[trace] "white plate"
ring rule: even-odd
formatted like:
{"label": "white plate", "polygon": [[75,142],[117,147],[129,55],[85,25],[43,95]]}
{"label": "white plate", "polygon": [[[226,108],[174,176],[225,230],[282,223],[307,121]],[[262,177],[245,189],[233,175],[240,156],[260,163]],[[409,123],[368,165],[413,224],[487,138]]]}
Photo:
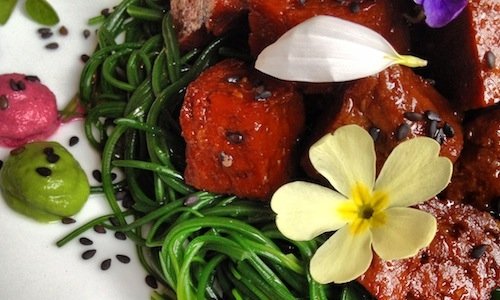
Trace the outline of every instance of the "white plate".
{"label": "white plate", "polygon": [[[105,199],[97,196],[92,196],[79,214],[74,217],[78,222],[71,225],[38,223],[16,213],[9,208],[0,196],[0,299],[5,300],[43,299],[106,300],[149,299],[151,291],[144,281],[146,274],[140,265],[132,242],[117,240],[111,232],[100,234],[90,231],[82,235],[93,240],[94,244],[90,246],[81,245],[77,239],[62,248],[56,247],[55,242],[70,231],[94,217],[110,212]],[[52,27],[54,34],[50,39],[41,39],[37,31],[41,26],[29,20],[21,8],[25,1],[19,1],[17,8],[6,25],[0,27],[0,74],[16,72],[38,76],[56,95],[59,109],[63,108],[77,91],[79,76],[83,64],[80,60],[81,54],[90,54],[95,46],[95,28],[88,26],[87,20],[91,17],[98,15],[102,9],[116,5],[120,0],[102,0],[98,1],[78,0],[48,0],[58,13],[61,20],[57,26]],[[50,140],[56,140],[67,146],[69,138],[74,135],[80,137],[80,143],[67,149],[73,153],[87,173],[92,184],[97,184],[92,178],[91,173],[100,163],[97,155],[85,141],[81,122],[73,122],[62,126]],[[83,260],[80,255],[88,249],[97,249],[95,256],[88,260]],[[112,258],[111,268],[105,272],[100,269],[100,263],[107,258]],[[115,258],[118,253],[131,257],[131,263],[123,264]],[[57,31],[62,24],[69,30],[68,36],[61,36]],[[0,147],[0,160],[6,160],[9,149]],[[60,47],[55,50],[44,49],[49,42],[57,42]],[[83,29],[91,29],[92,35],[87,39],[83,38]]]}

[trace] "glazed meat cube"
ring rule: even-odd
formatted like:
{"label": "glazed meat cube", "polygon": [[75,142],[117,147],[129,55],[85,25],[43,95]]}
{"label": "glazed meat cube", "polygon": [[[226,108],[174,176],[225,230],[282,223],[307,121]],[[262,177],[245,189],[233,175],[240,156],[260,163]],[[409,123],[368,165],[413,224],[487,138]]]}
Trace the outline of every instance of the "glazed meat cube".
{"label": "glazed meat cube", "polygon": [[451,183],[446,190],[446,197],[453,200],[464,201],[480,209],[494,212],[498,217],[500,201],[500,108],[486,111],[471,121],[466,123],[464,130],[464,148],[461,155],[454,167],[454,171]]}
{"label": "glazed meat cube", "polygon": [[200,0],[170,0],[171,10],[175,25],[178,29],[178,36],[180,45],[182,49],[191,49],[202,45],[208,41],[212,36],[220,36],[232,28],[236,24],[246,16],[246,0],[212,0],[208,1]]}
{"label": "glazed meat cube", "polygon": [[403,17],[402,1],[385,0],[337,1],[313,0],[302,1],[298,0],[249,0],[250,15],[249,13],[250,35],[249,42],[252,53],[256,56],[267,46],[275,41],[290,28],[316,15],[329,15],[334,16],[364,25],[380,33],[399,51],[406,52],[409,48],[408,29]]}
{"label": "glazed meat cube", "polygon": [[384,261],[375,255],[371,265],[365,274],[357,280],[379,300],[405,299],[410,300],[449,299],[483,300],[491,299],[491,293],[500,284],[500,230],[494,219],[487,213],[479,211],[471,206],[444,200],[433,199],[417,207],[432,214],[437,218],[437,233],[430,245],[422,250],[414,257],[402,260]]}
{"label": "glazed meat cube", "polygon": [[[400,66],[393,66],[375,75],[346,84],[345,90],[339,99],[335,101],[330,111],[325,114],[320,122],[317,139],[327,133],[347,124],[357,124],[370,131],[375,140],[375,146],[377,154],[377,169],[379,170],[394,147],[403,140],[417,136],[429,136],[441,142],[441,154],[455,161],[458,157],[462,148],[463,141],[460,123],[446,100],[427,82],[415,74],[411,69]],[[306,161],[305,167],[310,170]],[[314,172],[309,172],[312,176]]]}
{"label": "glazed meat cube", "polygon": [[270,195],[281,185],[291,180],[295,169],[294,148],[304,126],[304,109],[301,96],[291,83],[279,81],[259,73],[252,68],[237,60],[226,60],[208,69],[188,87],[181,112],[180,121],[183,136],[186,141],[186,160],[185,181],[197,188],[217,193],[232,194],[242,197],[264,200],[269,200]]}
{"label": "glazed meat cube", "polygon": [[429,66],[432,70],[430,75],[436,80],[438,89],[459,108],[465,110],[489,106],[500,102],[500,0],[470,0],[468,5],[459,17],[443,28],[439,29],[433,29],[425,28],[420,37],[416,39],[415,49],[422,52],[422,56],[428,58],[430,62]]}

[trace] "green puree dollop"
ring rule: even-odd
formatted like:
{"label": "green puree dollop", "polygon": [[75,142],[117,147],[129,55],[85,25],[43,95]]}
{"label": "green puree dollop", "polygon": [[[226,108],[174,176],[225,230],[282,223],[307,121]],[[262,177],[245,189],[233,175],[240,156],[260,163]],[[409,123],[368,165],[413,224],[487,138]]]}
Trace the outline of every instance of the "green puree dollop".
{"label": "green puree dollop", "polygon": [[11,151],[10,157],[5,161],[0,173],[0,186],[4,198],[9,206],[16,211],[41,222],[48,222],[53,221],[76,214],[83,206],[88,198],[90,191],[89,183],[86,175],[79,164],[74,158],[63,146],[56,142],[33,142]]}

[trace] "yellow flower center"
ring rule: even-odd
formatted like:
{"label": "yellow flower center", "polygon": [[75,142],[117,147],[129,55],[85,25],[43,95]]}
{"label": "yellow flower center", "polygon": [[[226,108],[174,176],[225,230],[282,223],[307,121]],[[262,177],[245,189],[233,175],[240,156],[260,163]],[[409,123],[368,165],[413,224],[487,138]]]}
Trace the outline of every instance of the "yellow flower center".
{"label": "yellow flower center", "polygon": [[386,218],[384,211],[388,204],[388,197],[386,193],[379,191],[372,191],[363,184],[359,183],[353,187],[349,200],[338,208],[339,215],[346,220],[352,234],[358,234],[364,232],[370,228],[385,224]]}

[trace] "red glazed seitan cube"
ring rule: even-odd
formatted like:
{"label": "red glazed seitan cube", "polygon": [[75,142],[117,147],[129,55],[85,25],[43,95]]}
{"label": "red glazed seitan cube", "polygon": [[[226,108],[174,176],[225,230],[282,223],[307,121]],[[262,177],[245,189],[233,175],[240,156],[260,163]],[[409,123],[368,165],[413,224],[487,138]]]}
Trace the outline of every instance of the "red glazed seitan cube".
{"label": "red glazed seitan cube", "polygon": [[304,108],[301,96],[291,83],[279,81],[259,73],[249,66],[238,60],[225,60],[210,68],[189,85],[181,112],[180,121],[183,136],[186,141],[186,160],[185,181],[197,188],[223,194],[234,194],[238,196],[262,200],[270,200],[270,196],[279,187],[292,179],[297,160],[294,154],[294,148],[304,127]]}
{"label": "red glazed seitan cube", "polygon": [[495,109],[486,111],[466,124],[464,130],[464,148],[461,155],[454,167],[454,171],[452,181],[445,192],[447,197],[451,199],[466,202],[482,210],[489,211],[498,215],[500,206],[500,107]]}
{"label": "red glazed seitan cube", "polygon": [[437,88],[460,109],[465,110],[490,106],[500,102],[500,0],[471,0],[459,17],[443,28],[437,29],[424,28],[415,46],[430,63],[431,73],[437,83]]}
{"label": "red glazed seitan cube", "polygon": [[412,300],[448,299],[486,300],[491,298],[491,293],[500,284],[500,230],[494,219],[487,213],[479,211],[471,206],[444,200],[433,199],[416,207],[434,215],[437,219],[437,233],[430,245],[422,250],[414,257],[402,260],[384,261],[375,255],[370,267],[358,280],[378,300],[406,299]]}
{"label": "red glazed seitan cube", "polygon": [[[394,147],[402,141],[417,136],[430,136],[441,142],[441,154],[455,161],[458,157],[462,148],[463,140],[460,122],[449,105],[448,101],[439,94],[430,84],[414,73],[411,69],[400,66],[393,66],[375,75],[346,84],[343,94],[332,106],[331,110],[324,115],[318,127],[319,138],[328,132],[332,132],[339,127],[349,124],[357,124],[370,131],[375,140],[375,147],[377,155],[377,169],[379,170]],[[305,167],[310,170],[308,160],[305,158]],[[315,174],[309,170],[308,174]]]}
{"label": "red glazed seitan cube", "polygon": [[220,36],[228,31],[246,16],[247,0],[173,0],[170,1],[171,9],[170,13],[172,14],[178,32],[179,42],[182,49],[190,49],[201,46],[207,42],[212,36]]}
{"label": "red glazed seitan cube", "polygon": [[382,35],[399,51],[406,52],[409,48],[408,28],[404,20],[400,1],[386,0],[337,1],[313,0],[302,1],[296,0],[249,0],[249,21],[251,34],[249,40],[251,51],[256,56],[267,46],[275,41],[288,30],[298,24],[316,15],[327,15],[334,16],[366,26],[376,31]]}

